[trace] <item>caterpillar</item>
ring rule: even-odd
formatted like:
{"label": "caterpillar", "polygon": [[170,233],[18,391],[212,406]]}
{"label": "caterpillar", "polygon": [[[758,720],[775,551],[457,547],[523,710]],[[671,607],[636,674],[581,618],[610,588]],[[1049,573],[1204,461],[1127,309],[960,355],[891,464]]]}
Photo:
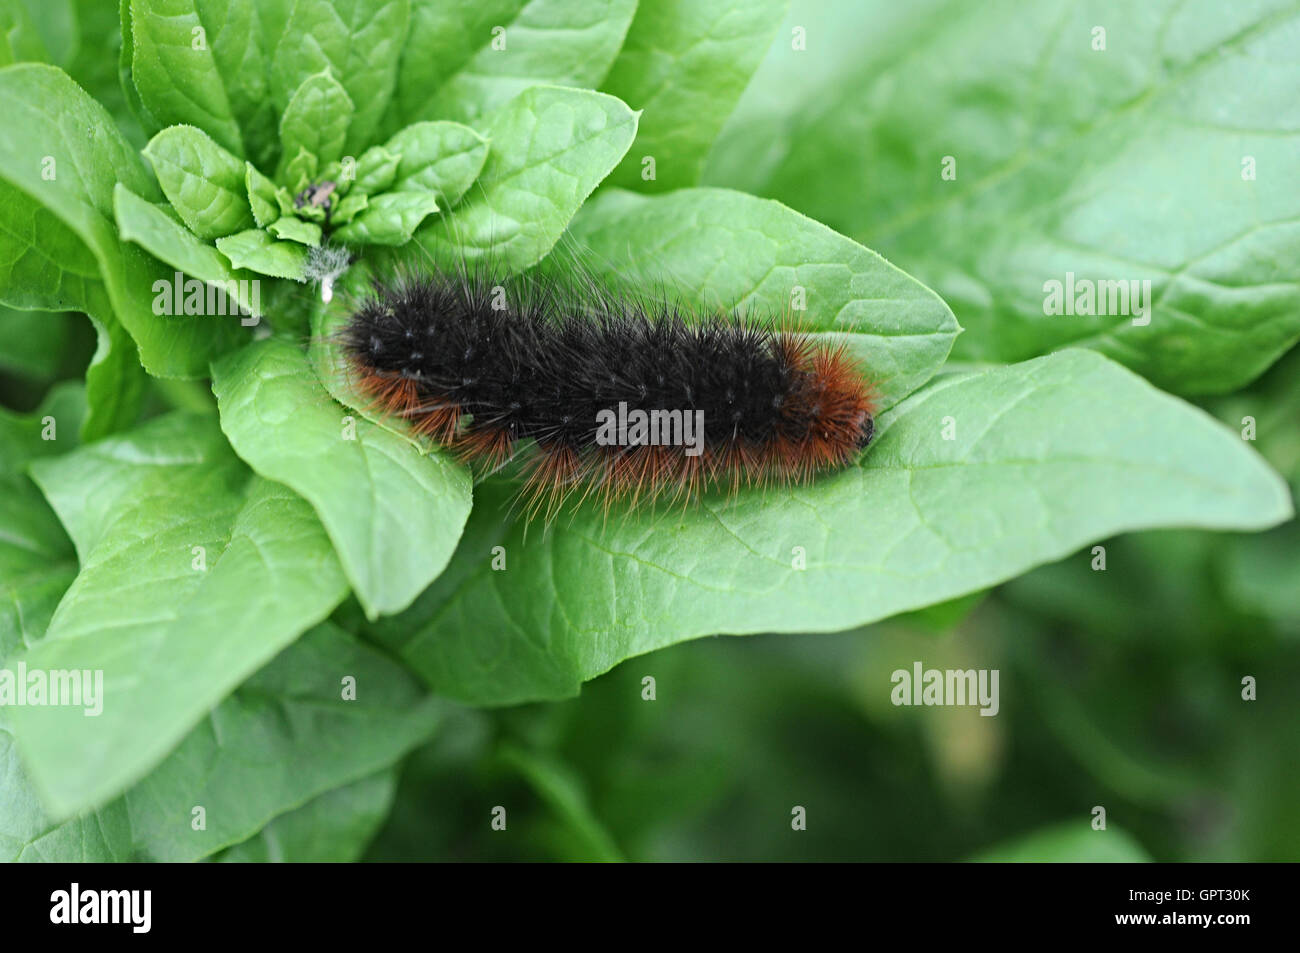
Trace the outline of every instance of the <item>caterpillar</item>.
{"label": "caterpillar", "polygon": [[845,466],[873,439],[876,393],[842,345],[828,345],[774,321],[737,314],[702,314],[667,297],[620,293],[589,280],[574,288],[536,277],[510,289],[486,272],[436,270],[371,281],[369,292],[354,300],[338,337],[357,389],[379,412],[406,419],[415,433],[451,450],[470,464],[492,470],[515,458],[525,443],[523,477],[530,513],[580,492],[610,502],[698,496],[708,486],[727,488],[806,482],[822,471]]}

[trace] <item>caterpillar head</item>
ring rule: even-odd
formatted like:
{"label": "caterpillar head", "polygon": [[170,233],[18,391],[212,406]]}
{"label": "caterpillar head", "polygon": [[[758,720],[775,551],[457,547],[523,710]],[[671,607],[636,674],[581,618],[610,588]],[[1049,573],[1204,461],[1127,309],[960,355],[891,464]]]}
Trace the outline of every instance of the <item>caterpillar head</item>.
{"label": "caterpillar head", "polygon": [[875,394],[864,378],[858,365],[841,347],[826,347],[805,339],[792,342],[787,354],[793,368],[790,398],[785,402],[783,430],[801,442],[810,462],[817,467],[842,466],[869,444],[874,435]]}

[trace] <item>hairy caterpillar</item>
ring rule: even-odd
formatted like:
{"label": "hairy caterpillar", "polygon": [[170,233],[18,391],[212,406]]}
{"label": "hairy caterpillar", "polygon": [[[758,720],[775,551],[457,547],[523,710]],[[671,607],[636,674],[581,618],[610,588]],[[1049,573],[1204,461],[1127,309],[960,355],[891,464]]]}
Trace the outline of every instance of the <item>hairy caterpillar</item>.
{"label": "hairy caterpillar", "polygon": [[404,418],[420,433],[480,467],[498,468],[529,440],[536,451],[524,457],[525,492],[536,506],[594,492],[606,502],[695,495],[708,484],[728,488],[809,481],[817,472],[847,465],[870,441],[874,431],[875,393],[843,348],[824,345],[805,335],[741,316],[701,315],[666,299],[618,293],[588,280],[574,289],[537,277],[509,290],[486,272],[461,269],[373,282],[369,296],[354,303],[340,341],[359,390],[383,412]]}

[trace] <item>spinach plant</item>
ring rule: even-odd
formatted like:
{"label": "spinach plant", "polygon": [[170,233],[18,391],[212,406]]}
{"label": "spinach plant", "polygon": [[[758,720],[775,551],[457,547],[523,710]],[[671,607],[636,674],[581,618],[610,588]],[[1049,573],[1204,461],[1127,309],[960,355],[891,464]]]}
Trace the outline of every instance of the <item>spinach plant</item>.
{"label": "spinach plant", "polygon": [[[1242,4],[1204,31],[1189,5],[1160,1],[1123,14],[1102,3],[933,4],[904,15],[879,2],[846,5],[822,21],[778,0],[122,0],[116,19],[96,0],[2,0],[0,13],[0,337],[9,367],[48,381],[66,346],[66,312],[88,316],[97,338],[82,380],[31,388],[38,408],[0,412],[0,659],[7,670],[102,672],[103,712],[37,704],[0,707],[0,855],[10,859],[355,858],[388,811],[400,760],[470,707],[562,699],[626,659],[703,635],[844,630],[975,594],[1118,533],[1155,527],[1263,530],[1292,516],[1291,491],[1246,439],[1181,398],[1242,388],[1300,338],[1294,261],[1298,191],[1273,169],[1294,157],[1294,4]],[[347,304],[327,288],[412,262],[487,257],[510,272],[553,266],[666,282],[697,306],[796,312],[804,328],[846,344],[878,381],[883,410],[874,445],[853,467],[804,487],[708,497],[688,509],[578,510],[544,529],[517,519],[506,478],[483,479],[367,411],[337,372],[329,336]],[[1150,289],[1133,314],[1045,314],[1043,283],[1144,278]],[[229,314],[187,313],[184,301],[214,288],[234,299]],[[827,71],[808,99],[784,96],[791,70]],[[554,792],[554,773],[519,754],[520,770]],[[1099,51],[1093,20],[1110,24]]]}

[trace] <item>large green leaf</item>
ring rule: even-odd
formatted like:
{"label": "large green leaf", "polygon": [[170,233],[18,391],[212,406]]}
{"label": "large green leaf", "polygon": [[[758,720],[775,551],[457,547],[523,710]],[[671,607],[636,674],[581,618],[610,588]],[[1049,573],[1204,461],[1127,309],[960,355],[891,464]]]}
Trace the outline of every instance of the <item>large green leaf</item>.
{"label": "large green leaf", "polygon": [[393,188],[401,190],[426,190],[436,192],[444,206],[450,207],[456,204],[479,176],[487,156],[488,142],[470,127],[451,122],[418,122],[408,126],[392,137],[384,147],[389,153],[401,157],[394,171]]}
{"label": "large green leaf", "polygon": [[55,311],[76,310],[88,315],[97,332],[97,348],[86,371],[85,412],[81,433],[88,441],[132,424],[139,413],[146,381],[133,340],[116,318],[105,285],[100,281],[97,262],[85,244],[54,214],[5,182],[0,181],[0,300],[23,308]]}
{"label": "large green leaf", "polygon": [[231,152],[269,167],[278,149],[276,138],[277,112],[268,91],[271,55],[283,31],[292,0],[260,0],[255,4],[244,0],[122,0],[123,84],[150,131],[172,124],[198,125]]}
{"label": "large green leaf", "polygon": [[276,818],[254,837],[223,851],[215,860],[225,863],[258,862],[339,863],[356,861],[387,816],[396,788],[396,771],[385,771],[345,786],[326,792],[293,811]]}
{"label": "large green leaf", "polygon": [[[412,746],[429,738],[441,710],[398,665],[328,622],[311,630],[219,704],[151,774],[110,804],[59,824],[50,823],[16,755],[6,728],[0,728],[0,860],[124,860],[193,861],[235,844],[256,852],[257,843],[239,844],[254,834],[267,851],[280,845],[292,860],[356,853],[385,810],[391,784],[375,784],[392,775],[387,769]],[[300,829],[307,818],[317,821],[315,854],[304,854]],[[355,700],[342,697],[345,678],[355,679]],[[194,808],[203,808],[201,826]]]}
{"label": "large green leaf", "polygon": [[[329,622],[308,632],[222,702],[152,774],[125,795],[138,852],[151,859],[169,861],[193,860],[244,840],[284,814],[325,793],[386,768],[434,731],[440,708],[401,667]],[[193,831],[191,811],[196,804],[205,807],[207,830]],[[355,701],[344,697],[345,679],[355,679]]]}
{"label": "large green leaf", "polygon": [[[212,23],[205,23],[200,14],[200,0],[130,0],[129,16],[132,39],[131,79],[145,107],[160,125],[187,124],[201,128],[224,147],[242,158],[244,154],[242,137],[213,48]],[[233,10],[242,22],[231,23],[234,31],[214,30],[214,34],[237,39],[242,32],[246,43],[252,22],[246,10],[253,4],[217,3],[228,12]]]}
{"label": "large green leaf", "polygon": [[14,307],[45,310],[88,310],[95,304],[107,304],[107,292],[100,277],[98,261],[86,244],[56,214],[22,191],[0,179],[0,299]]}
{"label": "large green leaf", "polygon": [[485,132],[492,145],[484,169],[473,192],[452,213],[441,215],[417,235],[417,241],[444,258],[472,260],[490,254],[493,260],[508,268],[524,268],[536,262],[551,249],[579,207],[626,151],[636,132],[637,115],[618,99],[593,91],[537,86],[526,91],[486,118]]}
{"label": "large green leaf", "polygon": [[[708,151],[765,52],[788,6],[788,0],[642,0],[624,46],[601,88],[644,112],[636,142],[610,179],[613,184],[650,191],[664,191],[697,184]],[[651,177],[646,159],[654,160],[654,173]]]}
{"label": "large green leaf", "polygon": [[53,823],[45,812],[26,775],[4,713],[0,711],[0,797],[4,808],[0,813],[0,862],[127,862],[133,858],[129,816],[123,804],[117,800],[101,810],[88,811],[62,823]]}
{"label": "large green leaf", "polygon": [[[84,401],[78,387],[58,387],[36,413],[24,417],[0,408],[0,580],[0,666],[5,666],[14,653],[36,644],[43,635],[59,601],[77,573],[77,559],[71,540],[25,469],[31,461],[66,451],[77,444],[78,420]],[[0,860],[17,860],[32,841],[49,831],[52,826],[30,788],[13,743],[7,707],[0,707]],[[72,820],[47,842],[66,861],[126,859],[125,819],[119,813]],[[39,848],[30,856],[45,857]],[[55,424],[51,432],[48,418]]]}
{"label": "large green leaf", "polygon": [[[572,694],[580,683],[629,657],[709,633],[837,631],[984,588],[1066,555],[1092,540],[1143,527],[1263,528],[1289,517],[1292,508],[1286,486],[1235,433],[1092,351],[1070,350],[1010,367],[942,377],[881,417],[875,442],[854,466],[801,488],[705,497],[696,507],[630,511],[586,504],[543,530],[502,522],[510,485],[483,484],[456,558],[407,614],[379,624],[375,630],[442,694],[470,702],[500,704]],[[492,569],[494,546],[504,546],[505,570]]]}
{"label": "large green leaf", "polygon": [[21,416],[0,408],[0,535],[0,663],[18,649],[32,646],[43,634],[56,605],[77,572],[77,559],[71,543],[54,513],[24,469],[33,460],[69,450],[78,443],[78,417],[84,410],[78,386],[56,387],[37,412]]}
{"label": "large green leaf", "polygon": [[280,123],[280,135],[284,158],[290,158],[305,150],[317,158],[320,167],[341,159],[355,107],[353,102],[339,82],[327,71],[306,78],[293,94],[286,107]]}
{"label": "large green leaf", "polygon": [[[806,52],[779,41],[755,80],[754,99],[724,134],[705,180],[778,198],[890,257],[943,295],[968,331],[955,348],[961,359],[1015,361],[1074,343],[1095,348],[1181,394],[1227,392],[1250,381],[1300,338],[1300,284],[1280,264],[1300,256],[1300,194],[1290,173],[1300,161],[1300,59],[1293,55],[1300,14],[1296,0],[1246,0],[1227,8],[1207,0],[1161,0],[1119,7],[1104,0],[1009,0],[988,4],[957,4],[936,0],[902,6],[876,0],[808,11]],[[1150,281],[1150,313],[1099,315],[1049,313],[1049,283],[1071,275],[1087,281]],[[829,76],[817,60],[840,64]],[[842,42],[867,33],[870,44]]]}
{"label": "large green leaf", "polygon": [[270,89],[279,108],[284,109],[306,78],[328,70],[341,85],[356,108],[348,129],[346,145],[354,154],[371,144],[395,88],[399,60],[408,28],[410,11],[408,0],[295,0],[273,56]]}
{"label": "large green leaf", "polygon": [[[653,199],[622,191],[604,192],[576,215],[571,230],[584,265],[591,270],[647,286],[662,283],[687,295],[695,305],[707,309],[736,309],[776,319],[788,314],[800,328],[848,345],[878,389],[883,407],[889,407],[928,380],[942,365],[960,328],[949,309],[934,293],[869,250],[778,203],[724,190],[696,188]],[[789,310],[795,300],[807,310]]]}
{"label": "large green leaf", "polygon": [[27,0],[29,7],[45,8],[62,6],[68,9],[67,20],[55,29],[67,32],[69,39],[58,44],[71,55],[60,56],[56,51],[52,62],[63,67],[77,84],[108,109],[124,136],[134,145],[142,146],[147,139],[127,103],[121,81],[120,68],[122,39],[120,25],[120,3],[100,0],[62,0],[52,5],[39,0]]}
{"label": "large green leaf", "polygon": [[405,45],[389,125],[394,128],[419,120],[448,118],[472,121],[504,104],[531,85],[548,84],[578,87],[598,87],[618,52],[638,4],[632,0],[413,0],[410,32]]}
{"label": "large green leaf", "polygon": [[231,355],[213,367],[213,389],[219,401],[222,425],[236,451],[262,476],[284,482],[312,503],[332,540],[359,600],[371,615],[403,610],[439,573],[451,557],[471,506],[471,482],[467,470],[440,454],[422,455],[407,439],[353,415],[334,401],[316,379],[305,353],[283,340],[266,339]]}
{"label": "large green leaf", "polygon": [[257,0],[256,4],[238,0],[200,0],[200,13],[208,35],[215,63],[224,84],[231,111],[240,128],[246,157],[261,167],[273,169],[279,148],[277,124],[279,113],[271,94],[270,70],[275,50],[282,35],[294,0]]}
{"label": "large green leaf", "polygon": [[[133,149],[114,128],[110,115],[56,68],[34,64],[22,64],[0,69],[0,110],[7,116],[0,128],[0,176],[56,216],[68,229],[60,235],[62,246],[73,233],[93,255],[114,313],[135,340],[144,366],[159,376],[197,376],[204,373],[211,358],[227,349],[241,334],[238,320],[204,320],[156,314],[153,307],[153,282],[172,279],[171,270],[133,245],[120,241],[114,224],[113,189],[118,182],[150,202],[162,199],[157,187]],[[85,252],[65,247],[41,247],[41,251],[55,261],[66,258],[77,263],[76,274],[85,276]]]}
{"label": "large green leaf", "polygon": [[103,671],[102,714],[89,718],[77,707],[14,707],[10,717],[35,783],[53,815],[61,817],[108,799],[151,769],[214,704],[305,629],[327,614],[346,592],[345,579],[325,533],[307,503],[283,487],[252,476],[233,454],[212,417],[173,413],[132,431],[33,466],[33,474],[76,544],[82,570],[60,604],[43,639],[23,659],[30,669]]}

